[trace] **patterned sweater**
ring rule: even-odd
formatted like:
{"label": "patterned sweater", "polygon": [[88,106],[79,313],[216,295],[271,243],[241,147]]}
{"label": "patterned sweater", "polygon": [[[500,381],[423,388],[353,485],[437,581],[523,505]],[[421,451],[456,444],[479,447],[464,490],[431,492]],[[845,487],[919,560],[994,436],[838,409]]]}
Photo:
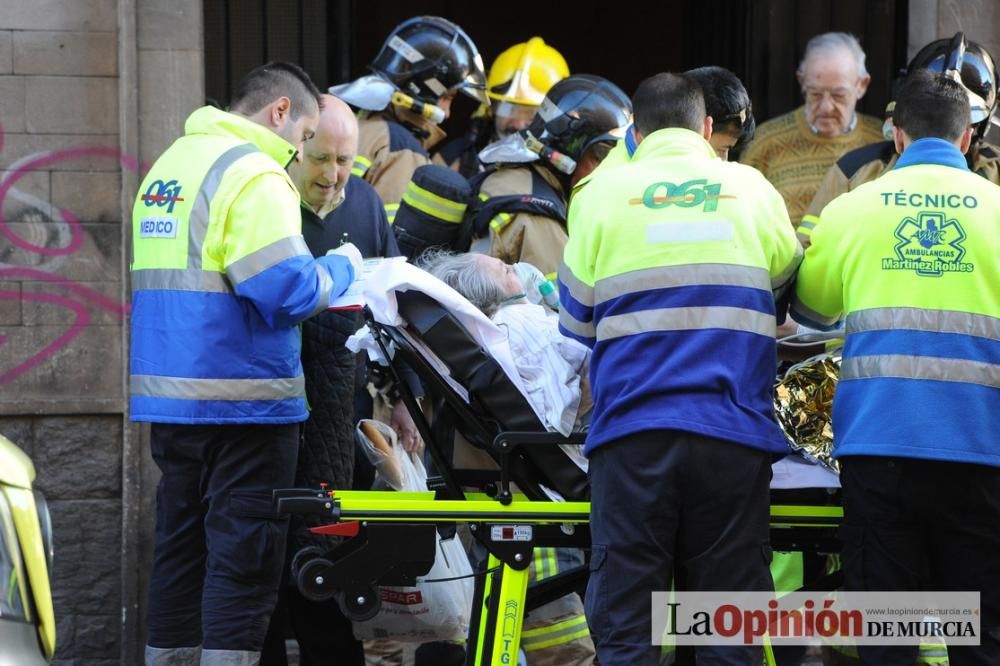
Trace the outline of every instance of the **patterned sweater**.
{"label": "patterned sweater", "polygon": [[812,132],[806,120],[803,106],[793,111],[770,120],[759,126],[754,139],[740,159],[742,163],[755,167],[767,178],[782,195],[786,203],[791,221],[797,227],[827,171],[842,155],[856,148],[883,140],[880,122],[875,118],[859,114],[854,130],[836,137],[823,137]]}

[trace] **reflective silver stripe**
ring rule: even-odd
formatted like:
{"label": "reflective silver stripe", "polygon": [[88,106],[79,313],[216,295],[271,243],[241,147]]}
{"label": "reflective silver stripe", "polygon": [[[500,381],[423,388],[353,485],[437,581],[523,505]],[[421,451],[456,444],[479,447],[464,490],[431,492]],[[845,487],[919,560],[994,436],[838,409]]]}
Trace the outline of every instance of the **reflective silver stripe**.
{"label": "reflective silver stripe", "polygon": [[903,355],[872,355],[847,358],[842,359],[840,380],[854,380],[872,378],[895,378],[970,383],[1000,389],[1000,365],[960,359]]}
{"label": "reflective silver stripe", "polygon": [[252,144],[242,144],[226,151],[214,162],[208,170],[195,199],[189,218],[188,263],[188,269],[201,269],[203,246],[209,223],[210,205],[217,191],[226,170],[241,157],[254,152],[259,152],[258,148]]}
{"label": "reflective silver stripe", "polygon": [[597,340],[602,341],[653,331],[724,329],[747,332],[774,337],[776,330],[775,316],[747,309],[722,306],[710,307],[691,307],[652,309],[604,317],[597,325]]}
{"label": "reflective silver stripe", "polygon": [[787,286],[797,271],[803,259],[804,252],[800,244],[796,244],[796,248],[792,259],[783,271],[776,276],[771,278],[771,287],[772,291],[778,291]]}
{"label": "reflective silver stripe", "polygon": [[585,615],[579,615],[558,623],[525,630],[522,634],[521,647],[527,652],[539,650],[564,644],[585,636],[589,636],[589,631]]}
{"label": "reflective silver stripe", "polygon": [[847,331],[851,333],[879,330],[895,330],[904,329],[942,333],[955,333],[1000,341],[1000,319],[989,316],[957,311],[911,308],[874,308],[853,312],[848,315],[846,323]]}
{"label": "reflective silver stripe", "polygon": [[798,226],[799,230],[803,228],[810,230],[814,229],[819,219],[818,217],[810,215],[805,215],[801,220]]}
{"label": "reflective silver stripe", "polygon": [[595,338],[596,334],[595,325],[591,322],[581,322],[570,315],[564,306],[559,312],[559,324],[568,331],[582,338]]}
{"label": "reflective silver stripe", "polygon": [[793,318],[798,314],[812,322],[820,325],[831,326],[837,323],[840,319],[840,315],[829,316],[821,314],[804,305],[796,298],[792,301],[791,310]]}
{"label": "reflective silver stripe", "polygon": [[169,290],[226,293],[232,293],[232,288],[224,274],[211,271],[179,269],[138,269],[131,272],[131,286],[133,293],[139,290]]}
{"label": "reflective silver stripe", "polygon": [[576,277],[563,261],[558,268],[558,278],[568,290],[573,299],[583,305],[589,307],[593,307],[594,303],[594,288],[586,284]]}
{"label": "reflective silver stripe", "polygon": [[307,246],[302,235],[283,238],[249,254],[234,262],[227,267],[226,272],[234,286],[239,284],[250,278],[287,259],[298,256],[306,256],[312,259],[312,255]]}
{"label": "reflective silver stripe", "polygon": [[204,379],[141,375],[132,375],[130,383],[131,395],[174,399],[235,401],[250,400],[284,400],[303,397],[305,388],[304,377],[265,379]]}
{"label": "reflective silver stripe", "polygon": [[319,289],[320,296],[314,309],[311,313],[310,317],[326,309],[329,305],[334,284],[331,276],[325,267],[317,264],[316,269],[320,284]]}
{"label": "reflective silver stripe", "polygon": [[770,292],[771,286],[769,272],[763,268],[726,264],[705,263],[669,266],[641,269],[598,280],[594,287],[595,305],[628,294],[649,290],[688,286],[719,285],[754,288]]}

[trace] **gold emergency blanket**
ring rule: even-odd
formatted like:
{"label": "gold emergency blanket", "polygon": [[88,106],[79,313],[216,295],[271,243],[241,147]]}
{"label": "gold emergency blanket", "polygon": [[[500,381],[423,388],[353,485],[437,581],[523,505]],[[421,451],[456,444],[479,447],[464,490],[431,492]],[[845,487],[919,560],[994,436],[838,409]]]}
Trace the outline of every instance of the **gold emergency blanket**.
{"label": "gold emergency blanket", "polygon": [[777,420],[792,448],[811,461],[820,463],[839,474],[839,466],[832,456],[833,442],[832,415],[832,403],[839,376],[840,355],[822,354],[795,365],[777,382],[774,401]]}

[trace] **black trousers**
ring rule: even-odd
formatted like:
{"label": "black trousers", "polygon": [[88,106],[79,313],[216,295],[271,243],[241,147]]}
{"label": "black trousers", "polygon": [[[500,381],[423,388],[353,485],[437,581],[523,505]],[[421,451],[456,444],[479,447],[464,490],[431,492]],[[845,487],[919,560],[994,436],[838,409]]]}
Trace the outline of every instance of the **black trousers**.
{"label": "black trousers", "polygon": [[177,425],[153,423],[151,430],[151,453],[162,474],[157,491],[155,547],[147,610],[148,645],[161,648],[202,646],[207,649],[260,651],[275,602],[284,559],[288,520],[277,516],[271,498],[272,489],[293,485],[298,448],[299,425]]}
{"label": "black trousers", "polygon": [[[596,639],[598,658],[602,666],[656,666],[661,648],[651,644],[651,592],[668,592],[673,575],[678,590],[723,591],[771,591],[769,529],[770,454],[710,437],[675,431],[648,431],[602,445],[590,456],[592,560],[585,604],[588,622]],[[697,647],[698,664],[748,664],[759,662],[761,648]]]}
{"label": "black trousers", "polygon": [[[1000,664],[1000,467],[903,458],[853,456],[840,459],[845,516],[842,532],[844,543],[842,560],[847,591],[905,591],[928,590],[981,592],[981,646],[949,646],[949,662],[952,666]],[[918,647],[858,646],[862,664],[885,666],[915,663]]]}
{"label": "black trousers", "polygon": [[299,666],[324,666],[334,663],[338,666],[365,666],[363,644],[354,637],[352,623],[345,617],[334,598],[323,602],[314,602],[303,597],[292,582],[286,581],[282,588],[277,609],[271,621],[261,659],[261,666],[287,666],[288,662],[285,643],[285,621],[289,623],[299,647]]}

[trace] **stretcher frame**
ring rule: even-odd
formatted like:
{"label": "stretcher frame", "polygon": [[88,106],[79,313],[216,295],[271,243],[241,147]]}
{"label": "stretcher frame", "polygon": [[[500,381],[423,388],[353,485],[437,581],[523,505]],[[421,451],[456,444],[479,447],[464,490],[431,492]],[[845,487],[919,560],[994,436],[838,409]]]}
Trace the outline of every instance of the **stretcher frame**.
{"label": "stretcher frame", "polygon": [[[528,585],[530,563],[534,547],[589,547],[589,501],[552,502],[534,485],[517,478],[512,461],[522,447],[583,443],[582,435],[565,436],[548,432],[499,432],[492,440],[492,452],[500,466],[499,478],[489,494],[464,492],[451,470],[444,451],[407,383],[402,381],[394,362],[388,367],[433,461],[437,476],[428,479],[428,492],[347,491],[320,489],[286,489],[274,491],[279,514],[316,514],[331,519],[328,525],[312,528],[314,533],[350,537],[340,547],[324,552],[314,548],[300,551],[292,562],[293,575],[303,596],[318,601],[335,597],[347,618],[361,620],[375,616],[380,606],[379,585],[411,586],[433,566],[437,534],[464,523],[489,554],[484,567],[475,576],[472,616],[466,646],[466,666],[507,666],[517,663],[525,613],[573,591],[581,589],[589,572],[586,565]],[[844,512],[830,497],[828,503],[771,503],[771,542],[778,550],[836,554],[840,548],[836,532]],[[380,324],[366,311],[367,324],[387,360],[394,358],[390,346],[424,378],[438,376],[397,328]],[[461,399],[440,380],[435,388],[452,408],[462,410]],[[771,648],[765,639],[765,664],[775,664]],[[832,590],[837,581],[826,580]]]}

